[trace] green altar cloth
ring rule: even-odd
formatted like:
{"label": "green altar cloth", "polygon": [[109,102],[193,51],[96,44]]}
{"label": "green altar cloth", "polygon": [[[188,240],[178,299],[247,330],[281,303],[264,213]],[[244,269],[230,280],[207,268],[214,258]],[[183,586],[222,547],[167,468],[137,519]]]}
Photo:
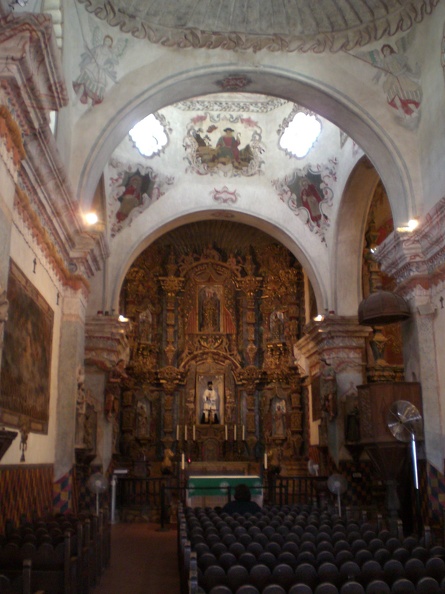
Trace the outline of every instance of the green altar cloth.
{"label": "green altar cloth", "polygon": [[245,484],[250,488],[252,496],[252,501],[256,501],[262,507],[263,494],[262,483],[260,476],[252,475],[217,475],[200,476],[194,475],[189,477],[187,487],[187,504],[193,506],[209,506],[224,505],[229,499],[229,486],[232,499],[235,487],[239,484]]}

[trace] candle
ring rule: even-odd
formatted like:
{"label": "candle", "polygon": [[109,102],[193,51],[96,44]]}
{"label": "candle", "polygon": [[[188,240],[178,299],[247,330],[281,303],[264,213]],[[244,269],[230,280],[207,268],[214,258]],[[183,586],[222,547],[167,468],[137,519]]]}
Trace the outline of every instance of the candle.
{"label": "candle", "polygon": [[264,469],[267,470],[268,466],[268,460],[267,453],[264,453]]}
{"label": "candle", "polygon": [[187,441],[187,425],[185,425],[184,428],[184,440]]}
{"label": "candle", "polygon": [[225,428],[225,439],[227,442],[228,438],[228,426],[226,423]]}
{"label": "candle", "polygon": [[193,441],[197,440],[196,439],[196,427],[197,426],[193,425]]}
{"label": "candle", "polygon": [[176,440],[179,440],[179,425],[177,425],[176,430]]}
{"label": "candle", "polygon": [[242,441],[245,441],[245,425],[243,425],[242,428]]}
{"label": "candle", "polygon": [[181,469],[184,470],[185,468],[185,455],[183,452],[181,455]]}
{"label": "candle", "polygon": [[237,427],[235,423],[234,428],[234,441],[236,441],[237,437]]}

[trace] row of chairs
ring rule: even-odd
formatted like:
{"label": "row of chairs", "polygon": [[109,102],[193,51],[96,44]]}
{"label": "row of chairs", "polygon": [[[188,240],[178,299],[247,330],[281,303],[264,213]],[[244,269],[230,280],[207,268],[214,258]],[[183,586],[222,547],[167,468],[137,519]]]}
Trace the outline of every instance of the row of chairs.
{"label": "row of chairs", "polygon": [[360,522],[344,520],[333,514],[306,506],[285,506],[281,508],[267,508],[253,516],[228,516],[216,510],[198,508],[181,510],[180,523],[183,527],[183,536],[186,540],[180,549],[184,551],[185,542],[190,538],[188,557],[191,587],[196,577],[196,591],[210,592],[218,586],[229,588],[232,593],[249,586],[261,592],[273,585],[290,592],[297,584],[315,590],[333,588],[344,591],[349,583],[357,583],[357,593],[376,586],[371,584],[377,580],[399,593],[406,587],[424,591],[427,586],[433,591],[441,588],[445,577],[445,548],[432,546],[431,533],[427,529],[421,539],[414,537],[404,538],[399,524],[397,533],[393,534],[384,527],[381,521],[373,526],[364,515]]}
{"label": "row of chairs", "polygon": [[18,592],[26,591],[28,580],[31,593],[41,590],[48,594],[87,594],[99,581],[104,569],[108,566],[110,558],[110,538],[111,534],[107,511],[101,511],[98,516],[92,514],[64,515],[23,523],[17,527],[8,524],[4,534],[0,538],[0,572],[9,583],[8,589]]}

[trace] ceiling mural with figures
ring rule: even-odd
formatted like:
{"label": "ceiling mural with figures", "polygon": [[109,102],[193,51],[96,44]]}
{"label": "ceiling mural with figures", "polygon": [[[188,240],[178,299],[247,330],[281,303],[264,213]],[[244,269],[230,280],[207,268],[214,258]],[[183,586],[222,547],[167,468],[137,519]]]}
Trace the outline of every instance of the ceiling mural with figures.
{"label": "ceiling mural with figures", "polygon": [[[349,167],[364,154],[339,128],[307,109],[286,100],[243,92],[199,97],[163,108],[151,120],[157,126],[140,124],[139,137],[148,140],[151,147],[148,156],[144,156],[144,149],[139,145],[135,134],[127,135],[114,152],[106,170],[107,205],[112,237],[131,225],[145,210],[184,183],[193,185],[194,192],[203,192],[210,205],[217,203],[225,207],[242,203],[244,197],[256,192],[256,188],[266,189],[269,201],[284,202],[299,221],[325,244],[336,196],[338,154],[342,154],[342,165]],[[302,141],[306,141],[306,147],[301,148]]]}

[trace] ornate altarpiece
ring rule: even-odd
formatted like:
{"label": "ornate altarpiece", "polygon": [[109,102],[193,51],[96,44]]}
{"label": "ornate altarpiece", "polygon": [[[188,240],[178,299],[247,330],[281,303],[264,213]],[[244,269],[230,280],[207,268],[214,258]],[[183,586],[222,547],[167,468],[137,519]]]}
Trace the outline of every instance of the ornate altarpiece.
{"label": "ornate altarpiece", "polygon": [[200,244],[191,249],[182,235],[176,242],[158,241],[140,255],[128,272],[122,292],[121,309],[131,321],[130,346],[131,353],[127,371],[133,382],[131,390],[126,389],[122,404],[119,446],[116,456],[123,464],[142,458],[151,461],[154,473],[165,450],[170,449],[178,456],[183,452],[192,462],[261,462],[266,451],[275,456],[282,468],[295,472],[295,465],[305,452],[306,395],[302,379],[293,359],[292,346],[300,336],[304,322],[304,282],[301,266],[287,250],[269,239],[259,246],[240,241],[240,247],[234,251],[213,229],[214,241],[208,242],[204,233]]}

